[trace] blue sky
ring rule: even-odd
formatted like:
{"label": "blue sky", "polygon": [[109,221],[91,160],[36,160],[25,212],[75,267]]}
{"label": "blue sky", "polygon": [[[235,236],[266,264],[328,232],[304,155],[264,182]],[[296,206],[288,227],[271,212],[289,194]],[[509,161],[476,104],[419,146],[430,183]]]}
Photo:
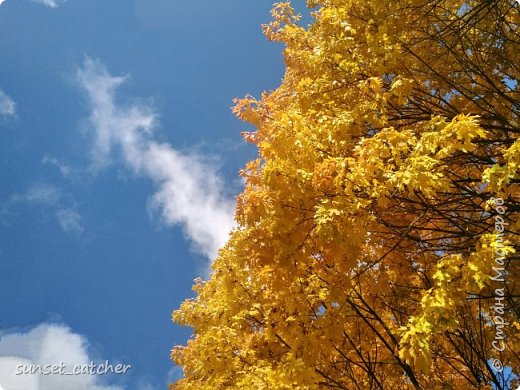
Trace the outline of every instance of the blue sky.
{"label": "blue sky", "polygon": [[[190,295],[193,278],[204,274],[218,246],[225,242],[227,231],[232,225],[233,198],[242,188],[237,172],[257,152],[241,140],[239,133],[250,128],[231,115],[232,98],[276,88],[284,72],[280,45],[265,41],[260,25],[269,21],[270,2],[239,0],[208,1],[146,0],[0,0],[0,226],[0,388],[8,389],[16,381],[30,390],[73,390],[165,389],[168,379],[180,374],[169,360],[169,351],[175,344],[184,344],[191,332],[170,322],[171,311]],[[82,364],[91,360],[130,364],[132,368],[127,375],[11,377],[12,367],[20,363],[47,364],[63,360],[67,364]]]}

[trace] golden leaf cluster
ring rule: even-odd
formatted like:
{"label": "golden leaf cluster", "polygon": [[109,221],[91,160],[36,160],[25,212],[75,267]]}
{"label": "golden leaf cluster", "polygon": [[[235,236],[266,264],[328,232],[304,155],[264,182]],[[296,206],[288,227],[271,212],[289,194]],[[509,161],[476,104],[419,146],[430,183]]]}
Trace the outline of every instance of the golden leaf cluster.
{"label": "golden leaf cluster", "polygon": [[[175,322],[193,328],[194,335],[187,345],[173,348],[172,359],[184,369],[184,378],[171,385],[172,389],[508,389],[515,384],[511,373],[520,374],[520,288],[519,284],[520,134],[520,12],[512,1],[394,0],[308,0],[313,22],[305,27],[289,2],[275,4],[272,22],[263,28],[268,38],[283,43],[286,72],[281,87],[256,99],[250,96],[236,101],[234,113],[258,129],[243,136],[258,148],[259,157],[244,167],[245,190],[237,197],[236,218],[238,225],[214,262],[210,279],[195,283],[196,298],[184,302],[174,313]],[[508,324],[499,329],[501,352],[492,347],[498,336],[494,321],[498,316]],[[491,366],[492,359],[499,359],[505,369],[501,373]]]}

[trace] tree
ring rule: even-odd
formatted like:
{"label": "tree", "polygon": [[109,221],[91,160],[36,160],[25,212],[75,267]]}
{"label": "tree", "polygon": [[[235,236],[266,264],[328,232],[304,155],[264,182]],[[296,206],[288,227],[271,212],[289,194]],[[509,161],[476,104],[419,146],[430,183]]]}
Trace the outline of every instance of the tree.
{"label": "tree", "polygon": [[187,345],[174,347],[171,359],[183,366],[185,377],[170,387],[174,389],[508,389],[520,372],[520,267],[519,263],[520,161],[520,92],[520,10],[511,0],[450,1],[446,0],[308,0],[314,22],[305,28],[289,2],[274,4],[272,22],[263,28],[269,39],[285,43],[286,74],[280,87],[258,99],[249,96],[236,101],[234,110],[238,117],[255,125],[256,131],[243,136],[258,147],[259,159],[249,162],[241,174],[247,180],[244,192],[237,198],[236,217],[238,224],[213,265],[210,280],[195,282],[196,299],[186,300],[173,316],[176,322],[193,328],[194,335]]}

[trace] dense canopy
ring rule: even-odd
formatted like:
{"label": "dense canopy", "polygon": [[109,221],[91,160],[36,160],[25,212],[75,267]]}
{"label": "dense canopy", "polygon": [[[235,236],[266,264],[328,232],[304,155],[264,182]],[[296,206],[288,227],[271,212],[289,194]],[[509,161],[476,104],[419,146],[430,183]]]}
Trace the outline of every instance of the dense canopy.
{"label": "dense canopy", "polygon": [[187,300],[174,314],[174,321],[193,328],[194,334],[187,346],[173,348],[172,359],[184,368],[184,378],[171,386],[175,389],[439,389],[511,388],[520,369],[520,267],[519,263],[520,159],[520,89],[520,9],[513,0],[454,1],[450,0],[308,0],[313,22],[304,27],[288,1],[274,5],[272,22],[263,28],[268,38],[285,44],[286,74],[279,88],[256,99],[250,96],[236,101],[234,112],[258,130],[243,136],[258,147],[259,159],[249,162],[241,173],[247,185],[237,200],[235,229],[213,265],[210,280],[195,282],[196,299]]}

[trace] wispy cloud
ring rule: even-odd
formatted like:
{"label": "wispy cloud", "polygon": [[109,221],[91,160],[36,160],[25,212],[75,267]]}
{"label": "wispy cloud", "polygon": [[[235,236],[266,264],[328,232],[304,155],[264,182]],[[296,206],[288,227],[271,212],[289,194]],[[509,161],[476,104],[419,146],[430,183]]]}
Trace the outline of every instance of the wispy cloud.
{"label": "wispy cloud", "polygon": [[51,8],[55,8],[66,1],[68,0],[32,0],[33,2],[41,4]]}
{"label": "wispy cloud", "polygon": [[45,155],[42,160],[42,164],[44,164],[54,166],[58,169],[64,178],[66,178],[70,176],[72,172],[72,168],[62,163],[55,157],[49,155]]}
{"label": "wispy cloud", "polygon": [[53,184],[43,182],[33,184],[26,192],[12,194],[4,203],[0,209],[0,214],[6,215],[11,214],[13,209],[18,205],[23,204],[34,207],[39,207],[43,210],[53,213],[63,231],[76,236],[80,236],[84,230],[82,223],[82,216],[78,213],[76,202],[72,196]]}
{"label": "wispy cloud", "polygon": [[80,214],[74,209],[69,208],[67,209],[61,209],[57,211],[56,215],[59,223],[62,229],[67,233],[79,236],[83,233],[82,219]]}
{"label": "wispy cloud", "polygon": [[141,104],[124,105],[119,103],[116,98],[117,89],[123,84],[127,77],[112,76],[100,62],[88,58],[78,72],[78,80],[87,93],[91,112],[90,121],[94,139],[94,145],[92,151],[93,169],[98,170],[108,165],[114,151],[119,152],[124,162],[131,170],[152,180],[157,190],[150,200],[151,208],[159,211],[165,223],[170,225],[179,224],[198,250],[210,259],[214,258],[219,248],[226,242],[229,232],[234,225],[233,216],[233,201],[227,197],[224,184],[218,174],[215,166],[199,154],[178,151],[168,144],[155,141],[152,135],[158,124],[156,115],[151,107]]}
{"label": "wispy cloud", "polygon": [[[11,97],[6,94],[1,88],[0,90],[0,116],[12,116],[16,115],[16,104]],[[3,0],[0,0],[0,6],[2,2],[2,1]]]}
{"label": "wispy cloud", "polygon": [[[52,8],[56,8],[63,3],[67,1],[68,0],[31,0],[35,3],[41,4],[48,7]],[[7,0],[0,0],[0,7],[5,1]]]}
{"label": "wispy cloud", "polygon": [[57,204],[62,196],[62,192],[60,188],[54,185],[46,183],[36,183],[29,188],[26,192],[13,194],[8,202],[8,203],[12,204],[19,203],[26,203],[30,205],[51,206]]}
{"label": "wispy cloud", "polygon": [[83,336],[72,332],[70,328],[64,325],[50,324],[42,324],[26,332],[14,332],[1,334],[0,343],[0,387],[7,389],[44,390],[123,390],[121,386],[111,386],[100,382],[101,376],[97,375],[48,375],[32,374],[16,375],[16,369],[19,364],[34,365],[59,364],[63,362],[66,372],[72,372],[76,364],[83,365],[100,361],[91,355],[88,346],[88,340]]}

